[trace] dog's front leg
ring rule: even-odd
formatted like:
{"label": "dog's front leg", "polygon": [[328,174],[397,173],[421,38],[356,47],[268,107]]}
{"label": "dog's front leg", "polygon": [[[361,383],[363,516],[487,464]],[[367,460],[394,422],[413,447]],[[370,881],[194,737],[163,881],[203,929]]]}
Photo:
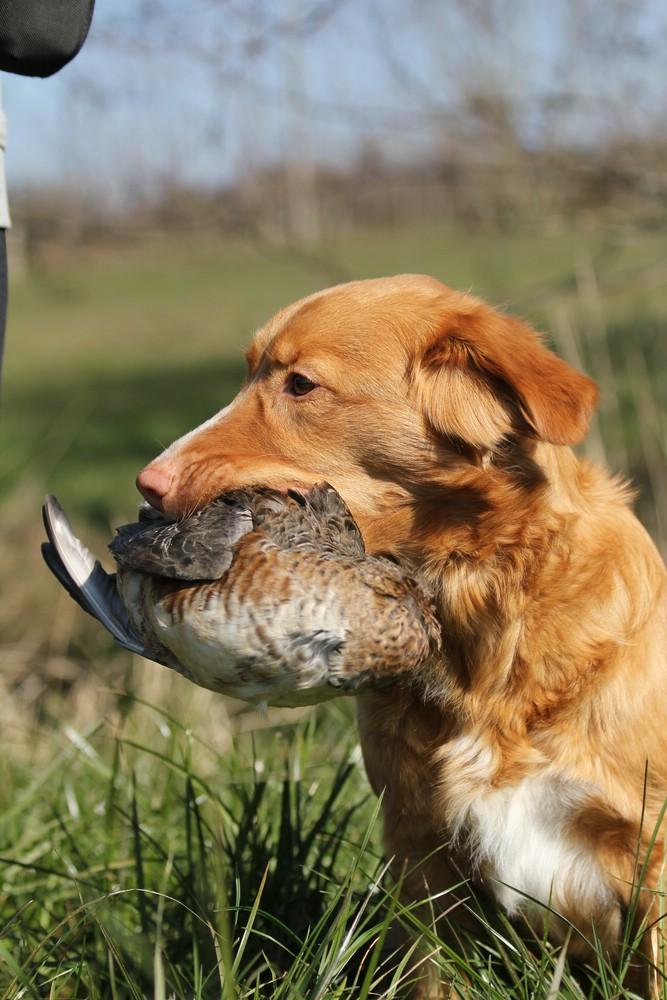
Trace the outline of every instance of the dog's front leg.
{"label": "dog's front leg", "polygon": [[413,692],[404,689],[381,694],[369,694],[358,697],[358,713],[361,742],[368,777],[375,792],[382,797],[385,852],[391,863],[391,871],[397,885],[401,906],[393,939],[398,963],[405,959],[404,980],[414,982],[414,1000],[447,1000],[465,996],[465,988],[452,985],[457,976],[454,964],[444,961],[443,943],[456,954],[458,942],[456,927],[471,917],[464,913],[464,903],[469,894],[468,885],[451,854],[441,822],[441,809],[438,797],[438,765],[434,758],[434,749],[446,739],[451,721],[437,704],[426,704]]}

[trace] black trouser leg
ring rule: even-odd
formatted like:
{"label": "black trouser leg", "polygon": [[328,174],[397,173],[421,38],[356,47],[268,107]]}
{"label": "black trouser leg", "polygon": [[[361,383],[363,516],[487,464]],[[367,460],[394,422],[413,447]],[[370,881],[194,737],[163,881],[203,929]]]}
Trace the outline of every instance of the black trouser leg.
{"label": "black trouser leg", "polygon": [[4,349],[7,310],[8,288],[7,258],[6,247],[6,229],[0,229],[0,381],[2,373],[2,364]]}

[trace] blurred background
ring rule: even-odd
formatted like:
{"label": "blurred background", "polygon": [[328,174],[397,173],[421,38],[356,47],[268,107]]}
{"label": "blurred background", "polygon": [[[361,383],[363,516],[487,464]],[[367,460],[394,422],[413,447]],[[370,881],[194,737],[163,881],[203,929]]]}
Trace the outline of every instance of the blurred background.
{"label": "blurred background", "polygon": [[192,0],[186,10],[173,0],[98,0],[90,36],[78,59],[49,80],[3,77],[9,131],[8,170],[13,228],[10,234],[10,308],[0,430],[3,598],[0,619],[4,684],[13,728],[54,709],[62,695],[86,688],[102,654],[104,664],[92,687],[135,676],[132,668],[58,591],[39,563],[39,501],[46,490],[56,492],[90,541],[102,547],[114,523],[132,518],[137,498],[133,483],[136,471],[168,442],[226,404],[242,378],[241,350],[257,325],[283,304],[328,283],[407,270],[428,272],[528,318],[546,333],[559,353],[600,381],[600,412],[583,451],[632,479],[639,491],[638,512],[660,547],[667,547],[666,469],[667,321],[667,8],[657,0],[446,0]]}
{"label": "blurred background", "polygon": [[[163,446],[216,411],[234,395],[243,376],[242,351],[257,327],[279,307],[311,291],[342,280],[406,271],[427,272],[532,321],[561,355],[599,380],[600,409],[583,451],[634,481],[639,515],[663,553],[667,553],[667,60],[667,6],[655,0],[287,0],[98,0],[89,39],[77,59],[51,80],[2,78],[9,133],[7,160],[13,228],[10,234],[10,304],[0,427],[0,728],[0,852],[15,859],[0,869],[0,988],[9,925],[22,934],[4,997],[45,958],[38,975],[93,967],[91,982],[113,980],[115,958],[122,953],[138,997],[158,973],[138,944],[148,926],[162,933],[163,904],[129,903],[110,954],[111,925],[77,917],[83,870],[94,887],[168,885],[173,858],[189,857],[196,810],[218,788],[236,834],[282,819],[283,827],[253,857],[248,884],[258,886],[279,846],[285,880],[271,899],[289,924],[290,879],[325,829],[348,830],[349,819],[371,823],[373,805],[348,805],[365,794],[351,706],[342,701],[308,713],[252,710],[195,688],[174,674],[115,649],[48,576],[39,556],[41,497],[56,492],[83,538],[101,554],[115,524],[135,518],[134,475]],[[326,798],[307,845],[290,866],[282,855],[298,838],[290,824],[292,790],[262,814],[252,795],[236,814],[224,790],[265,779],[271,764],[283,776],[308,777],[307,802]],[[193,997],[185,952],[169,989]],[[333,818],[329,787],[341,788],[344,770],[347,819]],[[242,903],[240,856],[228,854]],[[80,989],[49,996],[97,996],[87,979]],[[195,785],[190,769],[198,762],[209,785]],[[67,941],[48,929],[70,919]],[[320,900],[323,886],[313,881],[312,900]],[[174,948],[184,940],[175,918]]]}
{"label": "blurred background", "polygon": [[533,321],[565,358],[594,376],[603,389],[599,415],[583,451],[632,479],[639,491],[638,512],[663,552],[666,546],[667,246],[667,9],[657,0],[576,0],[192,0],[186,11],[173,0],[98,0],[90,36],[80,56],[58,76],[44,81],[4,76],[9,131],[8,170],[13,227],[10,234],[10,307],[0,435],[3,599],[0,616],[6,723],[19,741],[27,720],[54,721],[64,693],[85,717],[99,709],[101,686],[132,686],[143,669],[112,649],[49,580],[39,560],[39,502],[45,490],[56,492],[90,542],[102,548],[114,523],[134,516],[136,471],[164,445],[221,407],[235,393],[242,375],[241,350],[259,324],[283,303],[338,280],[406,271],[426,271]]}

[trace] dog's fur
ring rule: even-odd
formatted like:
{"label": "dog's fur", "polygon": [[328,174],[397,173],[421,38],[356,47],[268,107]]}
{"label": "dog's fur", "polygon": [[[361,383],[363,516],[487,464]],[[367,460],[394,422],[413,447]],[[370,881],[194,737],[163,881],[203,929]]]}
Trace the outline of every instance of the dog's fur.
{"label": "dog's fur", "polygon": [[[406,691],[360,698],[359,721],[366,768],[374,790],[383,791],[387,853],[411,869],[405,889],[415,897],[441,892],[465,874],[481,883],[511,915],[522,912],[539,924],[546,903],[582,932],[570,946],[584,955],[595,932],[611,956],[616,952],[637,869],[646,860],[645,885],[659,887],[662,867],[662,829],[652,851],[649,844],[667,793],[667,589],[665,569],[651,541],[630,510],[628,489],[603,469],[578,459],[568,447],[583,439],[597,396],[595,385],[547,350],[530,327],[428,277],[404,276],[345,284],[308,297],[279,312],[256,336],[248,353],[249,380],[230,406],[164,451],[139,477],[140,489],[176,517],[197,508],[223,491],[252,484],[305,487],[326,479],[343,495],[359,524],[370,552],[392,554],[421,572],[438,596],[446,656],[423,676],[421,694]],[[297,371],[317,385],[311,392],[296,397],[290,374]],[[653,893],[640,893],[637,922],[656,911]],[[646,934],[645,953],[654,960],[656,934]],[[567,925],[551,920],[553,934]]]}

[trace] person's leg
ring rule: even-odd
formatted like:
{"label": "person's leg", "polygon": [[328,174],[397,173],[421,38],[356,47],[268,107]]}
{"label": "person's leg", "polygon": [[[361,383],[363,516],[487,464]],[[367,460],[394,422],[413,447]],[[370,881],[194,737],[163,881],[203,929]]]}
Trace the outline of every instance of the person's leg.
{"label": "person's leg", "polygon": [[6,242],[6,229],[0,229],[0,381],[1,381],[7,311],[8,285]]}

